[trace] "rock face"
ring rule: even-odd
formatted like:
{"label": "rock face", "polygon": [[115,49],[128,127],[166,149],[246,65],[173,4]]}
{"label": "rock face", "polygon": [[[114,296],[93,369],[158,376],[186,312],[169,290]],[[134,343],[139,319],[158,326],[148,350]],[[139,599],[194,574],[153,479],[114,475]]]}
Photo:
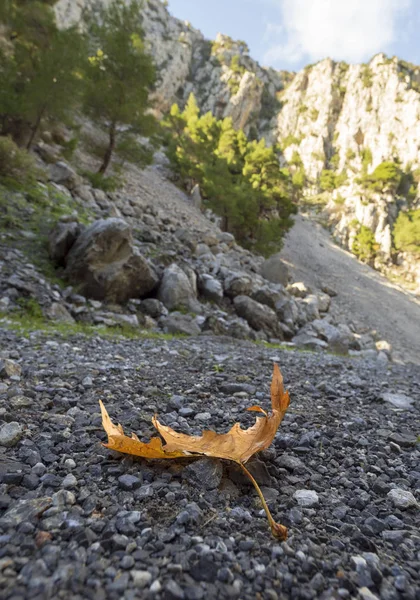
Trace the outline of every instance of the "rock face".
{"label": "rock face", "polygon": [[66,259],[66,267],[65,274],[69,281],[80,286],[80,292],[95,299],[122,303],[131,298],[143,297],[150,293],[157,285],[158,279],[153,269],[146,260],[133,245],[133,240],[130,227],[124,220],[116,218],[97,220],[83,232],[76,241]]}
{"label": "rock face", "polygon": [[[351,65],[326,59],[305,68],[296,74],[262,67],[250,57],[246,44],[219,33],[212,43],[189,23],[173,18],[161,0],[149,0],[144,3],[142,25],[150,52],[156,64],[158,77],[153,97],[156,112],[163,115],[174,102],[184,105],[190,93],[194,93],[202,113],[210,111],[219,118],[232,117],[234,126],[282,147],[282,162],[294,172],[301,168],[305,177],[303,196],[313,196],[322,191],[321,178],[323,171],[328,170],[336,181],[323,194],[327,207],[327,215],[337,240],[351,251],[359,227],[366,226],[372,231],[378,250],[375,266],[399,263],[413,283],[420,285],[420,269],[412,265],[412,255],[396,257],[392,232],[399,211],[419,208],[419,177],[415,175],[413,183],[415,199],[407,199],[408,189],[400,189],[398,195],[386,191],[369,193],[356,182],[362,173],[370,174],[380,163],[397,159],[403,168],[416,173],[420,166],[419,148],[420,144],[420,69],[404,61],[378,54],[366,65]],[[54,5],[58,21],[63,27],[78,21],[84,7],[92,5],[94,0],[60,0]],[[59,164],[50,166],[55,181],[72,176]],[[99,0],[107,5],[110,0]]]}

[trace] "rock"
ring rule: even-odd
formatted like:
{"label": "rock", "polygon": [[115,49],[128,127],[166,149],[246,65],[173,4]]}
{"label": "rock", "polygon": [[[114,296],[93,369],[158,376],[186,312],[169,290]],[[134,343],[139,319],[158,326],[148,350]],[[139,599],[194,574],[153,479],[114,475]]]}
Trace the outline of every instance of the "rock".
{"label": "rock", "polygon": [[274,283],[279,283],[283,285],[283,286],[287,286],[290,277],[289,273],[289,269],[286,263],[282,259],[280,253],[277,253],[272,256],[263,263],[260,270],[261,275],[266,279]]}
{"label": "rock", "polygon": [[64,489],[72,489],[76,487],[78,483],[76,478],[73,474],[69,473],[63,480],[62,485]]}
{"label": "rock", "polygon": [[21,366],[13,360],[7,359],[0,359],[0,377],[20,377],[22,372]]}
{"label": "rock", "polygon": [[59,161],[54,164],[50,165],[48,169],[49,175],[49,179],[55,183],[63,185],[69,189],[73,189],[81,183],[81,179],[73,168],[63,161]]}
{"label": "rock", "polygon": [[158,319],[162,316],[168,316],[168,311],[164,304],[158,300],[153,298],[149,298],[142,301],[138,309],[143,313],[153,318],[154,319]]}
{"label": "rock", "polygon": [[142,481],[137,477],[136,477],[132,475],[127,474],[123,475],[118,478],[119,486],[124,490],[130,491],[138,489],[141,485]]}
{"label": "rock", "polygon": [[39,497],[41,498],[19,500],[10,508],[6,512],[0,519],[0,523],[4,523],[8,527],[16,527],[24,522],[33,520],[36,517],[38,517],[50,507],[52,503],[52,497]]}
{"label": "rock", "polygon": [[142,589],[149,585],[152,579],[152,575],[148,571],[140,570],[131,570],[131,576],[133,580],[133,585],[137,588]]}
{"label": "rock", "polygon": [[200,187],[199,184],[195,184],[191,192],[190,197],[192,204],[198,209],[202,208],[202,199],[200,191]]}
{"label": "rock", "polygon": [[312,490],[297,490],[293,495],[293,497],[301,507],[309,508],[318,504],[319,500],[318,494]]}
{"label": "rock", "polygon": [[231,233],[225,232],[221,232],[217,234],[217,238],[220,243],[223,243],[230,247],[231,246],[235,243],[235,238]]}
{"label": "rock", "polygon": [[21,425],[17,422],[13,421],[8,423],[3,424],[0,428],[0,446],[11,447],[17,444],[21,438],[23,434],[23,430]]}
{"label": "rock", "polygon": [[123,219],[112,218],[97,221],[82,232],[67,255],[65,276],[73,283],[78,285],[81,294],[99,300],[105,300],[116,303],[122,303],[131,298],[143,297],[151,292],[156,286],[158,279],[153,269],[146,260],[133,245],[133,240],[130,227]]}
{"label": "rock", "polygon": [[323,284],[321,286],[321,290],[325,293],[329,295],[331,297],[335,297],[337,296],[337,292],[331,287],[329,285]]}
{"label": "rock", "polygon": [[330,350],[342,354],[347,354],[349,346],[348,343],[348,338],[336,327],[332,325],[325,319],[317,319],[312,322],[311,325],[321,339],[327,342]]}
{"label": "rock", "polygon": [[387,497],[393,502],[394,506],[403,510],[407,509],[411,507],[415,507],[420,508],[419,504],[411,492],[399,488],[395,488],[388,491]]}
{"label": "rock", "polygon": [[81,231],[81,227],[77,221],[72,221],[70,222],[58,222],[49,234],[49,257],[57,264],[63,266],[65,265],[65,259]]}
{"label": "rock", "polygon": [[399,446],[408,448],[417,446],[418,441],[418,437],[414,434],[409,432],[405,432],[401,431],[402,432],[394,432],[387,438]]}
{"label": "rock", "polygon": [[283,454],[275,461],[278,466],[285,468],[292,472],[296,470],[300,471],[305,470],[305,466],[301,460],[297,457],[287,454]]}
{"label": "rock", "polygon": [[312,321],[320,318],[319,311],[319,303],[318,298],[315,294],[311,294],[307,296],[307,297],[300,301],[304,307],[308,321]]}
{"label": "rock", "polygon": [[299,334],[292,338],[292,343],[294,343],[297,347],[316,351],[326,349],[328,348],[328,344],[324,341],[317,338],[306,333],[297,333]]}
{"label": "rock", "polygon": [[220,484],[223,473],[223,468],[221,463],[219,460],[208,458],[202,458],[187,466],[183,471],[183,477],[192,483],[203,489],[209,490],[216,489]]}
{"label": "rock", "polygon": [[267,286],[260,287],[255,291],[251,294],[251,298],[257,302],[261,304],[269,306],[271,309],[276,310],[276,306],[280,305],[283,301],[287,301],[288,299],[283,290],[282,286],[275,286],[281,288],[281,290],[273,289],[271,287]]}
{"label": "rock", "polygon": [[329,295],[324,293],[318,293],[316,294],[318,301],[318,307],[320,312],[328,312],[329,309],[331,304],[331,299]]}
{"label": "rock", "polygon": [[201,312],[200,305],[196,298],[196,294],[192,285],[190,279],[187,275],[177,264],[174,263],[165,269],[164,274],[158,292],[158,298],[165,306],[168,310],[175,310],[183,308],[196,312]]}
{"label": "rock", "polygon": [[279,339],[283,339],[283,332],[280,326],[277,315],[272,309],[265,305],[260,304],[247,296],[240,295],[240,296],[235,297],[234,302],[235,309],[238,315],[246,320],[251,327],[257,331],[263,330],[268,332],[275,337]]}
{"label": "rock", "polygon": [[207,299],[215,302],[219,302],[223,297],[223,288],[222,284],[218,280],[208,274],[204,274],[199,277],[198,284],[198,288],[202,296]]}
{"label": "rock", "polygon": [[287,287],[287,291],[293,296],[299,298],[304,298],[308,295],[312,293],[310,289],[302,282],[295,282]]}
{"label": "rock", "polygon": [[64,323],[71,323],[69,324],[76,323],[74,319],[63,304],[54,301],[46,311],[46,316],[52,320],[57,322]]}
{"label": "rock", "polygon": [[410,409],[414,403],[414,399],[404,394],[398,393],[387,393],[382,394],[381,398],[386,402],[391,404],[396,407],[402,409]]}
{"label": "rock", "polygon": [[233,298],[237,296],[247,296],[252,293],[253,286],[253,282],[251,277],[249,274],[242,272],[230,272],[225,279],[223,285],[226,296]]}
{"label": "rock", "polygon": [[195,319],[190,315],[184,315],[180,313],[175,312],[167,316],[162,318],[160,322],[163,329],[165,333],[176,334],[193,335],[197,335],[202,332],[200,328]]}

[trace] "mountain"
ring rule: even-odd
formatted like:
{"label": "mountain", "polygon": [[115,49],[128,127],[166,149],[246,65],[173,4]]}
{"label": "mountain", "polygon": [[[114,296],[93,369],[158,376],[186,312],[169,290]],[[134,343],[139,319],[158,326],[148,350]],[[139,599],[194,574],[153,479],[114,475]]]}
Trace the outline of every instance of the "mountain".
{"label": "mountain", "polygon": [[[144,6],[143,29],[159,74],[154,99],[157,114],[164,115],[175,101],[182,106],[193,92],[202,111],[210,111],[219,118],[231,117],[236,128],[241,128],[252,137],[264,137],[268,143],[278,145],[284,165],[294,172],[299,172],[302,183],[302,205],[317,206],[325,223],[330,226],[337,241],[367,262],[393,275],[401,275],[413,288],[420,287],[420,267],[417,259],[420,251],[419,225],[412,225],[413,220],[419,223],[420,139],[420,67],[378,53],[368,64],[352,65],[327,59],[306,67],[297,74],[263,67],[250,56],[246,43],[219,34],[214,42],[208,40],[188,22],[174,18],[161,0],[148,0]],[[89,0],[59,0],[56,6],[57,19],[64,25],[77,20]],[[395,235],[396,225],[401,231]]]}

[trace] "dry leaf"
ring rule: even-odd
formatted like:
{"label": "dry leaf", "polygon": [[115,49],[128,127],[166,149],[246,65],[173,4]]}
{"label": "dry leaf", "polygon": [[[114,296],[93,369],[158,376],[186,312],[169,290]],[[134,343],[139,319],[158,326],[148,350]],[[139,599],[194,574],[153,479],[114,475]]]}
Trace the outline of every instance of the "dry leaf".
{"label": "dry leaf", "polygon": [[182,451],[170,452],[165,452],[163,448],[161,439],[157,437],[151,439],[149,443],[144,443],[139,440],[136,434],[132,433],[132,437],[125,436],[121,425],[115,426],[112,422],[102,402],[103,401],[99,401],[101,410],[103,426],[108,436],[108,443],[103,445],[109,449],[128,454],[142,457],[150,459],[164,459],[184,457],[186,453]]}
{"label": "dry leaf", "polygon": [[269,447],[290,403],[288,392],[284,392],[283,379],[277,363],[274,368],[271,390],[272,413],[270,417],[260,406],[253,406],[247,410],[263,413],[264,417],[257,418],[256,423],[250,428],[243,430],[239,423],[234,424],[230,431],[225,434],[219,434],[208,430],[203,432],[202,436],[191,436],[177,432],[167,426],[163,425],[154,416],[153,423],[166,442],[164,450],[172,452],[181,450],[196,454],[202,454],[213,457],[230,460],[240,463],[246,463],[252,455]]}
{"label": "dry leaf", "polygon": [[248,410],[262,413],[264,417],[258,417],[255,424],[244,431],[237,422],[227,434],[218,434],[212,431],[204,431],[202,436],[191,436],[177,432],[167,426],[163,425],[154,416],[153,423],[166,442],[163,447],[160,438],[152,438],[149,443],[142,443],[134,433],[131,438],[124,435],[121,425],[115,426],[112,422],[102,402],[100,401],[103,425],[108,437],[108,444],[104,444],[105,447],[121,452],[146,458],[163,459],[186,457],[193,457],[204,455],[233,461],[237,463],[252,482],[261,500],[269,521],[273,535],[283,540],[287,538],[287,529],[282,525],[275,522],[271,514],[257,482],[243,464],[253,455],[269,447],[289,405],[290,400],[288,392],[284,392],[283,380],[279,367],[275,363],[271,387],[272,414],[268,415],[260,406],[252,406]]}

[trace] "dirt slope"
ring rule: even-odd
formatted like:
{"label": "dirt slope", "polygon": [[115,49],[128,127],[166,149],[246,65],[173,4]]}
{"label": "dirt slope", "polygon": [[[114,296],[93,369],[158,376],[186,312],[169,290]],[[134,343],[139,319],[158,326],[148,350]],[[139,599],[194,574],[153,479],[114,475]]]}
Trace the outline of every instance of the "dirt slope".
{"label": "dirt slope", "polygon": [[302,216],[297,216],[295,225],[288,234],[282,254],[290,266],[294,280],[302,280],[307,284],[320,287],[323,283],[333,287],[339,295],[335,300],[335,315],[352,315],[353,322],[377,331],[381,337],[393,344],[394,358],[420,364],[420,302],[415,297],[389,282],[386,278],[369,267],[360,263],[349,253],[335,245],[330,235],[317,223]]}

